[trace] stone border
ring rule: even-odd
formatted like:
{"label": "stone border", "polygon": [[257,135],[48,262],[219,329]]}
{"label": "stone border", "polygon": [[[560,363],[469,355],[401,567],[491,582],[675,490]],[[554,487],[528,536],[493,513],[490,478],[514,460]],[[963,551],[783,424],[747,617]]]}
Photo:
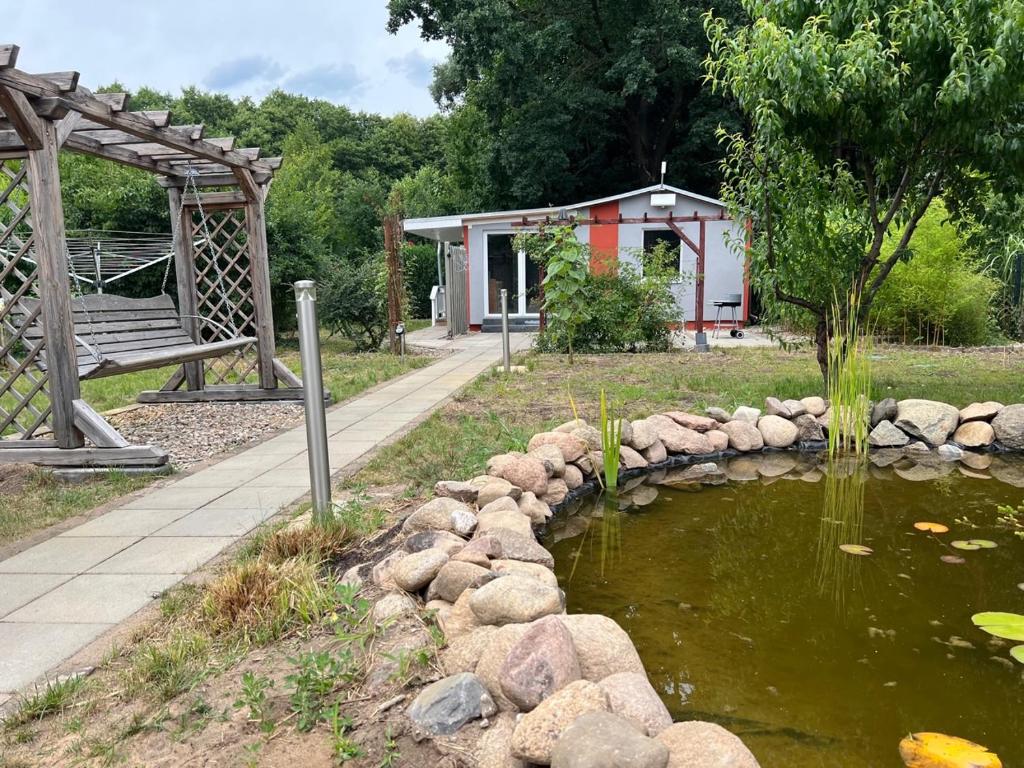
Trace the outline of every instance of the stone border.
{"label": "stone border", "polygon": [[[476,760],[484,768],[521,768],[529,763],[565,768],[622,765],[650,768],[718,766],[757,768],[758,762],[738,737],[716,724],[694,721],[674,723],[650,682],[631,639],[613,619],[597,614],[566,614],[551,555],[537,540],[533,530],[574,499],[597,490],[602,463],[600,430],[578,419],[531,437],[527,451],[496,455],[487,462],[486,473],[466,482],[444,480],[435,484],[436,497],[413,512],[402,524],[401,546],[373,567],[372,581],[385,591],[422,597],[426,609],[434,612],[448,644],[439,656],[445,677],[422,689],[406,713],[424,737],[444,738],[476,719],[492,726],[478,742]],[[765,412],[743,405],[731,413],[710,407],[704,417],[676,410],[621,424],[621,478],[665,468],[682,467],[679,480],[697,480],[720,470],[708,460],[766,452],[824,449],[831,412],[822,397],[797,400],[766,399]],[[931,456],[936,447],[940,461],[970,463],[981,452],[1024,449],[1024,404],[975,403],[963,409],[928,400],[885,400],[871,407],[869,444],[893,456]]]}

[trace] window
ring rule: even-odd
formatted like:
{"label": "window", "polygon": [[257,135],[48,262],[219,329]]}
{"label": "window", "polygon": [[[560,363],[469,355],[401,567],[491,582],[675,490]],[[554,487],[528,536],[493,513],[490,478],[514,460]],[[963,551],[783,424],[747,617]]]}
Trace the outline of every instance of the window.
{"label": "window", "polygon": [[644,230],[643,248],[646,255],[652,254],[659,245],[664,244],[664,266],[678,273],[680,270],[681,240],[676,233],[668,229]]}

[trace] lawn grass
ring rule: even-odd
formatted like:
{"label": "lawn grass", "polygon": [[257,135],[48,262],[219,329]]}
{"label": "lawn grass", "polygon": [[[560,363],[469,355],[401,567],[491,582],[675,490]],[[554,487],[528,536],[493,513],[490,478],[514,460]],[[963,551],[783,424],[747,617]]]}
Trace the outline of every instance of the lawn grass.
{"label": "lawn grass", "polygon": [[[571,419],[570,392],[583,416],[596,423],[600,390],[605,389],[610,400],[625,417],[635,418],[670,409],[700,410],[711,405],[732,409],[741,403],[761,407],[765,397],[794,398],[823,393],[823,384],[812,350],[788,351],[759,348],[718,350],[705,355],[688,352],[652,355],[579,356],[571,368],[563,356],[530,354],[521,359],[529,371],[507,378],[496,371],[477,380],[451,403],[404,438],[381,451],[351,482],[369,485],[404,484],[413,495],[428,491],[441,478],[467,479],[481,472],[488,457],[507,450],[521,450],[533,433]],[[961,407],[974,401],[995,400],[1006,403],[1024,401],[1024,354],[989,351],[947,351],[880,345],[873,355],[873,397],[938,399]]]}

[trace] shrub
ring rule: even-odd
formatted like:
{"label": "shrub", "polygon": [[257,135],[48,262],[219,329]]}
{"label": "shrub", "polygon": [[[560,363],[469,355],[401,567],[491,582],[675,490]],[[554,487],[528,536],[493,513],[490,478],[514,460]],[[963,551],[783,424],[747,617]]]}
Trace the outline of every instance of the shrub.
{"label": "shrub", "polygon": [[[998,280],[987,274],[967,247],[963,238],[948,220],[946,207],[939,201],[934,203],[922,219],[909,245],[907,258],[897,264],[875,299],[874,308],[875,330],[879,335],[906,342],[963,346],[987,343],[995,333],[993,306],[1000,288]],[[888,242],[886,250],[891,251],[895,244]]]}
{"label": "shrub", "polygon": [[322,288],[319,303],[320,320],[322,325],[331,335],[340,334],[354,343],[356,351],[370,351],[379,349],[387,332],[387,317],[385,284],[382,274],[382,260],[370,258],[357,262],[345,262],[331,273]]}
{"label": "shrub", "polygon": [[[641,269],[629,263],[621,263],[617,274],[601,274],[589,273],[582,287],[588,312],[575,330],[573,345],[576,351],[586,353],[667,351],[672,347],[671,324],[682,319],[670,285],[679,277],[674,268],[666,265],[669,261],[656,252],[641,255]],[[557,319],[548,315],[546,327],[537,339],[538,350],[550,352],[565,352],[568,347],[568,339],[564,329]]]}
{"label": "shrub", "polygon": [[407,315],[412,318],[430,318],[430,294],[432,287],[438,282],[437,257],[437,246],[428,244],[422,245],[405,244],[402,250],[404,274],[407,292]]}

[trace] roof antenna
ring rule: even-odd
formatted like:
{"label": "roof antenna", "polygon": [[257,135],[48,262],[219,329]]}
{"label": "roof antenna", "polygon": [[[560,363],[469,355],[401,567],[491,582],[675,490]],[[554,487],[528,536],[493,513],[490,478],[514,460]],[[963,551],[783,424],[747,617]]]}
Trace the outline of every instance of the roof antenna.
{"label": "roof antenna", "polygon": [[662,160],[661,165],[661,188],[664,189],[665,187],[665,176],[667,168],[667,162]]}

